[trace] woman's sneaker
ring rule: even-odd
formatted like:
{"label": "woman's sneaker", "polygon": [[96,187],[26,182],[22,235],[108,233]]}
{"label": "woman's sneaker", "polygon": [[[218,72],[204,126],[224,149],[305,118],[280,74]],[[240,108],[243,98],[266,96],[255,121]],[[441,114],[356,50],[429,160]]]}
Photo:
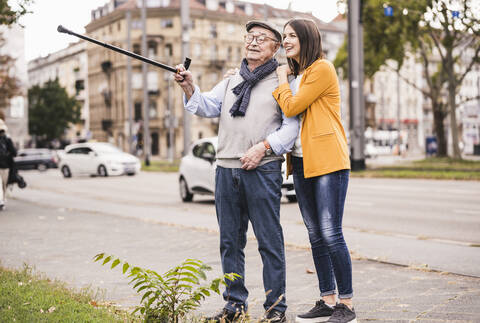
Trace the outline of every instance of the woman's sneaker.
{"label": "woman's sneaker", "polygon": [[340,304],[335,305],[333,312],[333,313],[330,318],[327,322],[332,323],[357,323],[355,311],[344,304],[340,303]]}
{"label": "woman's sneaker", "polygon": [[306,313],[297,315],[296,320],[296,322],[301,323],[307,323],[322,322],[319,318],[323,318],[330,317],[334,311],[333,307],[328,306],[323,300],[322,300],[316,302],[315,306]]}

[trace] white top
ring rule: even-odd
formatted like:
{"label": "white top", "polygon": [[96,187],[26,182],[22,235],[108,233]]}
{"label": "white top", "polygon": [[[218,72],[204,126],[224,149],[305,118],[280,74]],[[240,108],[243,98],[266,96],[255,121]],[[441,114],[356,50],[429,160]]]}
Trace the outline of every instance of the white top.
{"label": "white top", "polygon": [[[295,142],[292,151],[292,155],[296,157],[303,157],[303,155],[301,143],[301,133],[303,117],[304,113],[301,113],[299,116],[300,122],[299,131]],[[303,76],[303,74],[299,74],[295,79],[294,84],[295,91],[294,95],[298,92],[301,80]]]}

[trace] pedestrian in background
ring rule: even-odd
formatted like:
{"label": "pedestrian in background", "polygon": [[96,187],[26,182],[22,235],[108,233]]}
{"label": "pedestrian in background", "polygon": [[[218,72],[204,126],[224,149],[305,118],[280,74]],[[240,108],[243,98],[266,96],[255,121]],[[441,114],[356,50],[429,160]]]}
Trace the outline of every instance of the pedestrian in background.
{"label": "pedestrian in background", "polygon": [[13,159],[17,154],[16,150],[11,139],[7,135],[7,131],[8,129],[4,121],[0,118],[0,178],[1,182],[0,189],[0,211],[5,209],[6,199],[6,190],[8,182],[9,172],[10,169],[13,165]]}
{"label": "pedestrian in background", "polygon": [[[286,53],[288,64],[276,68],[280,86],[272,93],[287,117],[301,116],[300,132],[291,154],[287,158],[287,169],[289,173],[293,170],[294,185],[300,210],[305,224],[307,228],[319,284],[321,298],[309,312],[297,316],[297,322],[318,322],[323,317],[330,317],[328,321],[337,323],[356,322],[356,316],[352,304],[353,291],[352,284],[352,268],[350,255],[342,233],[342,221],[349,176],[350,165],[346,135],[341,122],[339,85],[334,65],[323,58],[321,35],[314,21],[307,19],[291,19],[284,26],[283,43]],[[295,95],[293,95],[287,79],[288,74],[293,74],[296,78]],[[338,289],[339,304],[336,303],[336,289]]]}
{"label": "pedestrian in background", "polygon": [[245,57],[238,73],[221,81],[209,92],[202,92],[193,82],[192,74],[180,65],[176,67],[180,72],[174,77],[185,93],[185,109],[201,117],[219,117],[219,125],[217,163],[215,187],[215,204],[220,233],[220,250],[223,272],[240,274],[241,278],[227,284],[224,294],[225,306],[219,314],[208,319],[209,322],[233,322],[238,318],[238,314],[247,310],[248,291],[245,285],[245,256],[244,251],[247,241],[248,222],[252,223],[263,265],[263,281],[266,294],[264,320],[272,323],[285,322],[286,301],[285,296],[286,276],[284,242],[282,228],[280,224],[280,207],[282,176],[281,172],[282,154],[291,150],[298,132],[298,118],[285,118],[271,93],[278,85],[278,80],[275,72],[278,64],[274,57],[281,44],[281,34],[269,23],[258,21],[251,21],[246,24],[245,47]]}

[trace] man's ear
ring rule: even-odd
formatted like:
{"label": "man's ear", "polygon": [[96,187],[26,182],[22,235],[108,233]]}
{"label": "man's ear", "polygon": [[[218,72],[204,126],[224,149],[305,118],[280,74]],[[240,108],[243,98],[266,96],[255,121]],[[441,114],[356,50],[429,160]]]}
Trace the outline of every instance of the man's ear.
{"label": "man's ear", "polygon": [[282,45],[278,42],[275,43],[274,52],[274,56],[277,54],[281,46]]}

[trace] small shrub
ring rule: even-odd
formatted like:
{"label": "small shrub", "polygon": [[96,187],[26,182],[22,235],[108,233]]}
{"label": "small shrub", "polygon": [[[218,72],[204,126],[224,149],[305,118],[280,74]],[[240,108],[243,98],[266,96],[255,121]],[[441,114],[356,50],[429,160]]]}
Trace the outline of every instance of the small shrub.
{"label": "small shrub", "polygon": [[133,313],[139,312],[143,314],[146,322],[178,323],[180,319],[185,318],[187,314],[199,307],[202,300],[203,300],[213,292],[220,294],[219,288],[221,284],[226,285],[226,280],[232,281],[240,277],[238,274],[232,273],[226,274],[218,278],[212,280],[209,284],[201,285],[201,282],[207,279],[205,272],[212,269],[211,267],[196,259],[188,259],[172,269],[168,270],[165,274],[161,275],[154,271],[134,266],[112,255],[106,256],[104,252],[93,257],[95,262],[103,260],[102,266],[111,263],[111,269],[121,265],[123,274],[127,274],[130,279],[129,284],[133,284],[133,288],[138,293],[142,295],[140,306],[137,306]]}

